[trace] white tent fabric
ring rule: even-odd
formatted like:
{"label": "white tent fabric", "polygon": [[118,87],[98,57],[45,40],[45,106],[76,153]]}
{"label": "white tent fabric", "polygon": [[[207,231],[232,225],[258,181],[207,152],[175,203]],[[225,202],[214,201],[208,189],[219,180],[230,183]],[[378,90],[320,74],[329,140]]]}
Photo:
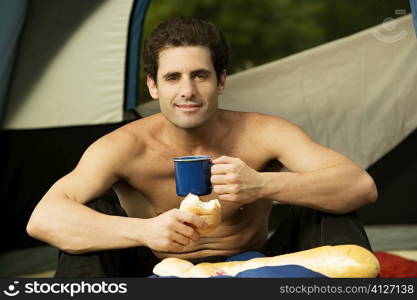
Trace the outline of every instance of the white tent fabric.
{"label": "white tent fabric", "polygon": [[[346,155],[365,168],[380,158],[400,142],[417,127],[417,43],[413,27],[412,17],[408,15],[333,42],[230,76],[227,80],[225,93],[220,100],[220,107],[226,109],[256,112],[279,116],[296,123],[317,141]],[[143,116],[150,115],[160,110],[156,101],[139,106],[138,111]]]}
{"label": "white tent fabric", "polygon": [[124,95],[125,63],[129,17],[134,0],[115,1],[109,0],[32,0],[29,8],[26,22],[20,45],[24,51],[19,51],[12,80],[3,129],[21,129],[116,123],[122,121]]}

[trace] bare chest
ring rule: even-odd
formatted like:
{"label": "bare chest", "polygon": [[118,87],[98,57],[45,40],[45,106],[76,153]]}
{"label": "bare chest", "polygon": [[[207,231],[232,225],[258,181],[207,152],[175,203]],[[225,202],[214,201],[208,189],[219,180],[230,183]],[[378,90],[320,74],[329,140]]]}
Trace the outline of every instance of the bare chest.
{"label": "bare chest", "polygon": [[[115,189],[123,206],[127,212],[129,216],[144,217],[152,217],[174,208],[178,208],[183,198],[176,195],[174,167],[173,157],[191,155],[168,147],[158,147],[154,149],[151,146],[147,153],[137,161],[132,162],[131,170],[127,182],[122,182],[115,185]],[[241,158],[247,165],[256,170],[263,170],[268,164],[268,158],[260,152],[250,148],[250,145],[242,145],[242,142],[239,148],[218,146],[216,147],[216,151],[208,150],[198,155],[210,155],[213,159],[223,155]],[[222,203],[223,221],[235,219],[241,210],[240,206],[236,204],[223,201]],[[217,198],[217,194],[213,193],[212,194],[199,197],[203,200],[208,200]]]}

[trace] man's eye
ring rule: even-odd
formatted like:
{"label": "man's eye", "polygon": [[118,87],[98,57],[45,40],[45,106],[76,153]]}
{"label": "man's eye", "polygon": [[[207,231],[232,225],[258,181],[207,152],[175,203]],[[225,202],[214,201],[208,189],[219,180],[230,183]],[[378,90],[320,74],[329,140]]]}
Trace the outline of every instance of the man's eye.
{"label": "man's eye", "polygon": [[198,74],[195,76],[199,79],[207,79],[209,77],[208,74],[200,73],[202,74]]}
{"label": "man's eye", "polygon": [[174,81],[178,79],[178,76],[172,75],[173,76],[169,76],[165,79],[168,81]]}

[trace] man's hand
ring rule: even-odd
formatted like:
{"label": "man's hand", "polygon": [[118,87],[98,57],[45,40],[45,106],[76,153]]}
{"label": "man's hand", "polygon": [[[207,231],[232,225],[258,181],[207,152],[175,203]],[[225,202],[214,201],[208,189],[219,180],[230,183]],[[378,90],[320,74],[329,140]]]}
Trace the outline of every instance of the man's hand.
{"label": "man's hand", "polygon": [[196,215],[186,212],[183,212],[175,208],[163,213],[156,217],[148,219],[144,219],[145,223],[143,230],[145,237],[144,241],[147,246],[153,250],[164,252],[180,252],[189,244],[190,240],[197,242],[199,239],[199,235],[194,228],[206,228],[208,225],[202,218]]}
{"label": "man's hand", "polygon": [[212,161],[214,164],[211,169],[211,182],[213,187],[213,191],[217,194],[219,200],[231,201],[243,204],[247,204],[256,201],[260,196],[261,189],[263,188],[264,182],[262,175],[258,172],[250,167],[240,159],[226,156],[222,156]]}

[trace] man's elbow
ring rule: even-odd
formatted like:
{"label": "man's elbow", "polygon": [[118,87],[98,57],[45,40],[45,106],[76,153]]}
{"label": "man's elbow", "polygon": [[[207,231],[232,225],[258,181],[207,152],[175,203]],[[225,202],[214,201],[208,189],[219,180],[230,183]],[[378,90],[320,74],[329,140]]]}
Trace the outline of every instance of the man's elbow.
{"label": "man's elbow", "polygon": [[29,236],[35,239],[37,239],[50,244],[56,246],[54,242],[54,237],[57,230],[54,226],[52,221],[47,217],[40,212],[35,209],[26,226],[26,231]]}
{"label": "man's elbow", "polygon": [[39,237],[39,226],[34,220],[33,214],[26,225],[26,231],[29,236],[33,238],[38,239]]}
{"label": "man's elbow", "polygon": [[366,205],[371,204],[376,202],[378,198],[378,193],[376,185],[374,181],[370,175],[366,172],[365,171],[362,177],[360,185],[361,187],[360,192],[363,203],[363,205]]}
{"label": "man's elbow", "polygon": [[345,195],[349,195],[347,201],[342,205],[333,211],[331,212],[338,214],[342,214],[349,213],[367,205],[377,202],[378,194],[377,189],[374,181],[368,173],[364,171],[361,175],[357,177],[357,181],[353,182],[352,183],[350,190],[347,194],[345,191]]}
{"label": "man's elbow", "polygon": [[48,222],[46,222],[34,213],[33,213],[28,222],[26,226],[26,230],[27,234],[33,238],[40,240],[45,241],[45,233],[50,232],[51,232],[51,228],[48,228]]}
{"label": "man's elbow", "polygon": [[53,246],[63,251],[73,255],[86,253],[91,252],[86,245],[80,242],[80,240],[73,235],[65,235],[63,227],[59,224],[55,222],[49,221],[47,216],[43,216],[35,211],[30,218],[26,226],[26,230],[27,234],[33,238],[40,240]]}
{"label": "man's elbow", "polygon": [[79,254],[84,253],[83,249],[79,249],[69,244],[71,243],[61,241],[54,238],[54,233],[58,230],[50,226],[46,222],[38,221],[32,217],[27,224],[26,229],[27,234],[33,238],[40,240],[49,244],[61,250],[70,254]]}

